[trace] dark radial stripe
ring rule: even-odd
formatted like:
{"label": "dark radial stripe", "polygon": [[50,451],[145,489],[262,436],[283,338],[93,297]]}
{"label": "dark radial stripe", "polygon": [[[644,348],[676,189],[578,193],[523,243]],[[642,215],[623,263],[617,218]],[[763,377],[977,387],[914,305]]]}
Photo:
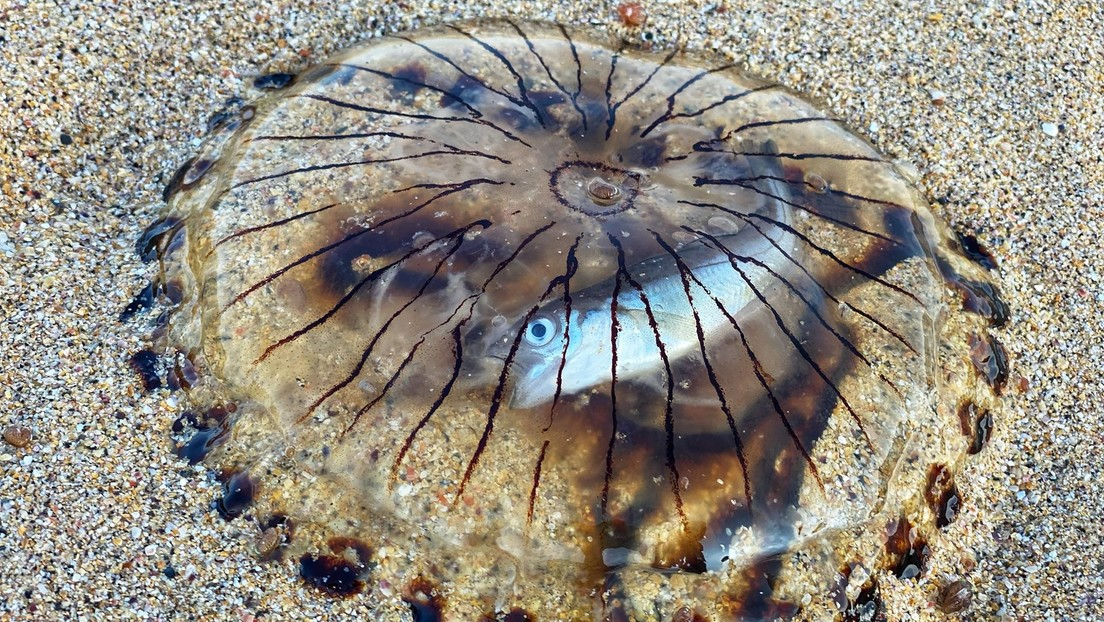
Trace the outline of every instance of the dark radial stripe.
{"label": "dark radial stripe", "polygon": [[665,112],[662,113],[639,134],[640,138],[644,138],[662,123],[673,115],[676,98],[688,88],[695,83],[707,76],[733,68],[736,64],[727,64],[711,69],[701,71],[693,76],[669,94],[666,99],[667,104]]}
{"label": "dark radial stripe", "polygon": [[617,374],[618,354],[618,338],[621,328],[618,316],[618,301],[622,286],[622,274],[619,269],[614,276],[614,286],[612,291],[610,309],[611,378],[610,387],[610,414],[611,426],[605,459],[604,483],[600,498],[600,508],[603,519],[608,516],[608,504],[609,492],[613,475],[613,456],[619,425],[617,413],[617,390],[618,380]]}
{"label": "dark radial stripe", "polygon": [[380,137],[427,142],[441,144],[437,141],[423,137],[387,131],[366,132],[343,134],[284,135],[258,135],[248,139],[248,142],[267,141],[277,142],[284,141],[331,141]]}
{"label": "dark radial stripe", "polygon": [[637,293],[640,298],[657,346],[665,371],[667,390],[664,419],[666,462],[671,481],[671,487],[675,500],[676,508],[685,532],[689,529],[689,523],[685,513],[679,485],[681,477],[678,470],[674,445],[675,434],[673,412],[674,390],[674,381],[669,358],[648,296],[643,286],[630,274],[625,258],[624,250],[620,242],[614,235],[607,233],[607,237],[617,250],[618,271],[625,280]]}
{"label": "dark radial stripe", "polygon": [[[717,149],[709,148],[708,144],[703,145],[699,143],[694,146],[694,152],[701,153],[721,153],[733,156],[779,158],[792,160],[825,159],[837,161],[859,161],[888,164],[886,160],[877,157],[854,154],[824,153],[773,152],[767,151],[741,151],[726,149]],[[665,161],[675,161],[687,159],[691,154],[682,155],[669,157]]]}
{"label": "dark radial stripe", "polygon": [[710,293],[709,289],[691,271],[690,276],[707,293],[710,298],[736,331],[741,341],[742,346],[752,364],[754,374],[759,384],[765,392],[772,406],[773,410],[783,425],[795,447],[802,456],[818,484],[819,489],[824,493],[825,487],[815,463],[794,429],[780,402],[767,381],[767,375],[760,360],[751,346],[743,329],[736,318],[727,310],[726,303]]}
{"label": "dark radial stripe", "polygon": [[[358,197],[358,198],[342,202],[329,204],[313,210],[303,211],[288,217],[260,225],[239,230],[224,237],[216,242],[213,248],[208,253],[208,257],[217,248],[228,241],[254,233],[282,226],[303,218],[339,207],[362,201],[368,197]],[[397,194],[416,189],[429,189],[451,187],[451,185],[437,184],[417,184],[415,185],[390,191],[386,194]]]}
{"label": "dark radial stripe", "polygon": [[502,407],[511,367],[519,349],[529,323],[552,293],[556,289],[562,286],[569,277],[566,273],[552,278],[548,283],[544,292],[538,300],[525,314],[514,337],[509,351],[506,357],[487,412],[483,432],[475,450],[470,459],[458,489],[457,499],[462,495],[475,470],[493,431],[496,418]]}
{"label": "dark radial stripe", "polygon": [[820,254],[830,259],[838,265],[863,277],[893,290],[913,300],[919,305],[923,304],[916,295],[880,277],[848,263],[841,259],[831,251],[816,244],[807,236],[785,223],[769,217],[758,214],[745,214],[717,204],[694,202],[679,200],[678,203],[694,206],[721,210],[749,223],[752,218],[764,221],[783,229],[802,240],[806,245]]}
{"label": "dark radial stripe", "polygon": [[222,308],[222,312],[241,301],[258,289],[270,283],[295,267],[307,262],[357,238],[395,221],[409,216],[418,212],[442,198],[483,184],[502,185],[504,182],[482,178],[478,178],[445,186],[447,189],[410,209],[380,221],[373,226],[348,235],[341,239],[302,256],[265,277],[244,290]]}
{"label": "dark radial stripe", "polygon": [[[585,113],[578,103],[578,99],[579,89],[573,93],[569,92],[563,85],[554,75],[543,57],[536,49],[534,44],[528,35],[512,20],[506,21],[524,41],[530,51],[537,60],[544,70],[551,82],[556,86],[558,90],[571,100],[573,107],[580,116],[583,124],[584,131],[586,130],[587,122]],[[572,50],[577,63],[578,59],[572,43]],[[560,26],[561,30],[564,28]]]}
{"label": "dark radial stripe", "polygon": [[760,188],[752,184],[732,184],[760,195],[780,202],[810,214],[820,219],[867,236],[879,239],[898,246],[903,245],[900,241],[886,235],[860,227],[854,223],[829,216],[808,205],[793,201],[787,198]]}
{"label": "dark radial stripe", "polygon": [[[557,223],[551,222],[534,231],[521,241],[511,254],[498,264],[495,269],[481,285],[478,291],[468,296],[456,306],[450,316],[437,326],[422,334],[380,395],[369,404],[362,408],[346,432],[353,426],[362,414],[366,412],[386,394],[386,390],[392,385],[429,335],[452,322],[466,305],[468,314],[452,329],[454,362],[451,375],[426,413],[412,429],[405,440],[392,465],[392,481],[394,481],[398,468],[416,439],[417,435],[431,419],[449,395],[461,371],[463,353],[462,348],[463,328],[473,317],[475,305],[498,275],[516,259],[524,249],[541,235],[552,228]],[[454,499],[459,499],[459,492]]]}
{"label": "dark radial stripe", "polygon": [[648,229],[656,241],[675,261],[694,320],[699,349],[708,378],[717,396],[719,404],[731,431],[743,478],[745,500],[749,514],[754,514],[752,504],[751,483],[743,441],[739,432],[725,393],[707,352],[705,342],[705,336],[701,321],[692,293],[691,280],[698,284],[704,291],[709,292],[684,262],[678,252],[655,231]]}
{"label": "dark radial stripe", "polygon": [[[842,301],[838,298],[826,287],[799,261],[784,248],[768,235],[755,223],[748,219],[747,224],[753,227],[770,243],[812,282],[816,285],[827,298],[838,305],[845,305],[878,327],[883,331],[897,340],[914,354],[919,354],[915,347],[896,331],[869,313],[849,301]],[[684,231],[692,231],[687,227],[683,226]]]}
{"label": "dark radial stripe", "polygon": [[568,43],[576,69],[576,81],[577,87],[575,92],[572,96],[573,105],[577,108],[582,117],[583,127],[584,132],[588,130],[588,120],[585,112],[578,104],[578,98],[581,93],[583,87],[582,82],[582,75],[583,73],[580,59],[576,45],[565,26],[558,24],[558,28]]}
{"label": "dark radial stripe", "polygon": [[[664,113],[651,124],[641,135],[642,137],[649,133],[662,124],[678,119],[689,119],[697,117],[719,107],[755,94],[765,91],[780,88],[780,85],[771,84],[728,95],[703,107],[691,112],[674,113],[670,110]],[[670,107],[673,109],[673,102]],[[683,159],[681,158],[670,158],[673,159]]]}
{"label": "dark radial stripe", "polygon": [[610,67],[608,72],[604,89],[604,93],[607,112],[607,130],[605,136],[607,140],[610,138],[613,125],[612,88],[613,79],[620,56],[620,52],[616,52],[610,55]]}
{"label": "dark radial stripe", "polygon": [[[795,118],[765,121],[745,123],[727,132],[715,142],[724,142],[729,140],[733,136],[742,132],[758,128],[810,123],[825,122],[837,124],[842,124],[841,120],[835,117],[815,117]],[[709,143],[704,142],[695,144],[695,148],[699,145],[706,145]]]}
{"label": "dark radial stripe", "polygon": [[[463,342],[462,325],[458,324],[450,332],[453,344],[453,368],[449,377],[426,413],[412,429],[405,440],[392,465],[391,476],[388,486],[396,480],[399,467],[415,441],[417,435],[431,419],[450,394],[454,385],[460,374],[463,358]],[[354,427],[361,417],[383,398],[401,375],[407,366],[413,359],[420,346],[424,344],[428,335],[423,335],[413,346],[409,352],[378,396],[360,409],[344,433],[346,434]]]}
{"label": "dark radial stripe", "polygon": [[447,25],[450,29],[466,37],[491,54],[504,65],[514,79],[520,96],[521,105],[532,111],[541,127],[547,129],[547,123],[539,108],[532,101],[529,96],[524,77],[519,73],[511,62],[502,51],[476,36],[454,25]]}
{"label": "dark radial stripe", "polygon": [[302,211],[286,218],[280,219],[263,224],[239,230],[227,235],[216,242],[210,251],[208,251],[208,256],[225,243],[238,238],[251,234],[283,226],[304,218],[341,206],[346,205],[345,201],[337,203],[333,203],[311,210]]}
{"label": "dark radial stripe", "polygon": [[[606,139],[609,140],[616,122],[616,116],[618,109],[630,99],[639,93],[649,84],[656,74],[672,60],[679,51],[677,49],[669,52],[659,64],[634,88],[630,91],[618,102],[610,104],[610,97],[609,92],[612,84],[607,84],[607,107],[608,111],[607,124]],[[612,79],[612,68],[611,70],[610,79]]]}
{"label": "dark radial stripe", "polygon": [[[460,120],[467,122],[474,122],[494,129],[513,141],[518,142],[530,148],[529,144],[516,135],[486,118],[484,113],[459,96],[441,87],[427,83],[397,76],[393,74],[373,68],[357,65],[343,65],[359,71],[367,72],[392,81],[402,83],[419,88],[423,88],[437,93],[458,103],[470,112],[473,118]],[[441,120],[445,121],[453,119],[442,118]]]}
{"label": "dark radial stripe", "polygon": [[466,155],[473,155],[498,161],[503,164],[510,164],[511,162],[492,154],[466,150],[451,144],[423,137],[391,132],[369,132],[365,133],[306,135],[267,135],[254,137],[250,142],[255,141],[334,141],[380,137],[385,137],[433,144],[455,153]]}
{"label": "dark radial stripe", "polygon": [[[757,175],[745,177],[714,179],[696,176],[694,186],[699,187],[711,185],[733,185],[745,187],[745,184],[750,184],[759,181],[775,181],[793,186],[800,185],[815,189],[815,185],[805,180],[795,180],[773,175]],[[826,189],[824,193],[874,205],[896,208],[903,210],[912,211],[911,207],[892,201],[847,192],[835,189]]]}
{"label": "dark radial stripe", "polygon": [[[489,85],[467,71],[445,54],[435,50],[416,40],[405,36],[396,36],[396,38],[403,40],[419,48],[450,66],[458,72],[489,92],[496,94],[508,100],[515,106],[521,108],[527,108],[537,113],[537,119],[543,127],[544,123],[532,102],[528,102],[523,98],[513,95],[505,91],[497,89]],[[448,27],[471,39],[482,46],[484,43],[476,39],[471,35],[453,26]]]}
{"label": "dark radial stripe", "polygon": [[[770,273],[772,277],[798,297],[809,311],[815,316],[819,323],[835,337],[837,341],[868,367],[873,372],[895,393],[903,399],[903,395],[897,386],[876,369],[869,359],[847,338],[836,330],[823,316],[818,310],[816,305],[805,296],[798,287],[774,270],[766,263],[756,258],[737,254],[727,250],[725,251],[731,257],[741,262],[753,264]],[[777,248],[782,249],[779,245],[756,225],[749,223],[769,242]],[[816,279],[812,279],[815,284],[819,285]]]}
{"label": "dark radial stripe", "polygon": [[343,162],[333,162],[296,168],[238,182],[231,187],[236,189],[244,186],[286,177],[297,174],[345,168],[389,163],[413,160],[438,156],[456,156],[479,157],[497,161],[508,166],[511,162],[494,155],[472,150],[462,150],[446,145],[449,149],[433,150],[411,155],[386,158],[356,160]]}
{"label": "dark radial stripe", "polygon": [[570,286],[570,281],[577,271],[579,265],[576,255],[577,248],[582,238],[581,233],[575,239],[567,254],[564,276],[562,301],[565,309],[563,334],[564,344],[561,352],[561,356],[557,371],[556,382],[556,387],[550,408],[548,422],[542,431],[547,432],[553,424],[555,412],[562,394],[562,383],[567,354],[570,344],[570,325],[572,309],[572,300]]}
{"label": "dark radial stripe", "polygon": [[404,77],[397,76],[391,73],[367,66],[351,64],[342,64],[341,66],[380,77],[392,82],[406,85],[419,89],[427,89],[455,102],[466,108],[474,118],[484,118],[484,113],[456,94],[438,86]]}
{"label": "dark radial stripe", "polygon": [[809,365],[821,379],[837,396],[860,430],[869,449],[874,450],[874,444],[866,431],[861,418],[840,390],[787,326],[775,307],[771,304],[738,264],[741,260],[740,256],[736,255],[722,243],[713,236],[703,231],[694,229],[694,233],[710,241],[712,246],[723,253],[729,258],[729,262],[764,306],[771,312],[776,324],[785,334],[793,347]]}
{"label": "dark radial stripe", "polygon": [[487,120],[480,117],[464,117],[450,116],[442,117],[421,113],[412,113],[372,107],[344,101],[315,94],[307,94],[299,96],[307,99],[311,99],[338,107],[376,115],[404,118],[423,121],[448,123],[453,122],[466,123],[484,126],[499,132],[509,139],[529,147],[533,146],[519,137]]}
{"label": "dark radial stripe", "polygon": [[543,463],[549,444],[550,440],[545,440],[541,449],[534,468],[531,488],[529,498],[526,526],[529,527],[532,523],[542,470]]}
{"label": "dark radial stripe", "polygon": [[395,319],[404,312],[422,296],[445,264],[459,249],[466,233],[477,227],[485,229],[491,226],[490,221],[484,220],[469,224],[435,240],[428,245],[407,254],[399,260],[372,273],[360,282],[328,312],[321,317],[269,347],[256,362],[263,360],[274,350],[294,340],[325,322],[361,288],[369,279],[373,282],[381,275],[413,256],[419,254],[440,242],[451,239],[453,244],[436,264],[433,271],[424,281],[418,291],[388,318],[373,335],[358,361],[344,379],[333,385],[328,389],[309,406],[304,416],[310,416],[324,401],[349,384],[359,376],[377,344]]}

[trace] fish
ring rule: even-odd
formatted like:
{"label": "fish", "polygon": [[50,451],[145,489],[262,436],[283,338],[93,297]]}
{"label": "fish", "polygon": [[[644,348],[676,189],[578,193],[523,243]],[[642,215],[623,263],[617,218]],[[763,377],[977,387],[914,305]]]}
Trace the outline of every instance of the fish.
{"label": "fish", "polygon": [[[706,343],[712,343],[723,330],[735,335],[734,322],[764,306],[760,297],[768,297],[795,268],[797,252],[787,189],[780,174],[777,157],[764,157],[768,161],[752,168],[753,177],[767,182],[756,186],[768,200],[753,212],[761,217],[742,217],[743,226],[735,233],[714,236],[702,231],[697,239],[677,249],[656,244],[661,253],[627,267],[623,273],[571,294],[570,304],[563,298],[550,301],[515,321],[487,347],[486,355],[504,362],[513,385],[509,403],[512,408],[529,409],[609,383],[615,378],[613,360],[613,323],[616,316],[617,382],[653,377],[677,360],[701,351],[698,322]],[[611,314],[615,289],[617,293],[616,311]],[[685,283],[680,269],[687,271]]]}

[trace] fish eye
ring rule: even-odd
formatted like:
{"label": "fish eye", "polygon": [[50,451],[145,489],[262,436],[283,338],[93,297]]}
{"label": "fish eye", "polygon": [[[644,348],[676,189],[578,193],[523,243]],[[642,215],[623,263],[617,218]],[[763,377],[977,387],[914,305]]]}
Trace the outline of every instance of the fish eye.
{"label": "fish eye", "polygon": [[525,330],[524,337],[526,344],[533,347],[541,347],[551,342],[556,332],[556,324],[553,319],[545,316],[541,316],[533,319],[529,322]]}

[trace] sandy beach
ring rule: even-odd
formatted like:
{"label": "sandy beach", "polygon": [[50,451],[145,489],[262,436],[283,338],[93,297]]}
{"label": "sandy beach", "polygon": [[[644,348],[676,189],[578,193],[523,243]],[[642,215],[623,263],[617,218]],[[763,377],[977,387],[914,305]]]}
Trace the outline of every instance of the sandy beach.
{"label": "sandy beach", "polygon": [[935,553],[933,579],[948,568],[968,568],[974,603],[964,614],[943,615],[932,604],[934,580],[895,603],[893,583],[881,586],[896,620],[1104,620],[1104,435],[1100,423],[1104,405],[1104,250],[1104,8],[1092,2],[1012,3],[833,2],[646,1],[647,22],[634,30],[621,25],[614,2],[526,1],[470,2],[204,1],[82,3],[0,0],[0,378],[0,430],[30,429],[28,443],[11,433],[0,449],[0,620],[399,620],[397,609],[371,609],[366,599],[329,599],[297,580],[294,560],[262,564],[255,555],[256,526],[222,519],[210,506],[222,487],[211,472],[174,456],[169,433],[182,397],[163,390],[147,393],[127,361],[146,344],[144,331],[117,318],[152,275],[135,253],[135,240],[161,210],[164,184],[200,144],[209,116],[263,74],[300,71],[343,48],[382,34],[462,18],[505,16],[592,25],[644,45],[711,50],[819,101],[916,176],[938,215],[983,243],[999,261],[1001,289],[1014,318],[998,335],[1013,360],[1013,374],[989,444],[957,477],[965,507]]}

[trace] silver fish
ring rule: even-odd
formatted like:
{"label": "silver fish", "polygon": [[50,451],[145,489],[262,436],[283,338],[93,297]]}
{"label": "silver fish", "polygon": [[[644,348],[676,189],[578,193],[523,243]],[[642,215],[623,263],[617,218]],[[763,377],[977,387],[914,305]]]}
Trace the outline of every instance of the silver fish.
{"label": "silver fish", "polygon": [[[795,247],[787,189],[771,170],[767,175],[768,183],[759,186],[769,198],[767,204],[755,211],[764,218],[746,219],[742,228],[733,234],[700,238],[676,251],[678,260],[667,251],[626,268],[626,272],[641,288],[643,295],[622,274],[616,312],[617,381],[637,379],[663,370],[665,353],[668,364],[700,350],[695,311],[707,344],[717,332],[734,332],[729,316],[739,322],[742,315],[763,307],[759,297],[778,287],[780,279],[794,270]],[[612,305],[616,276],[571,295],[570,314],[562,298],[545,304],[533,316],[516,321],[486,349],[487,355],[507,362],[513,386],[510,402],[512,408],[529,408],[550,402],[558,395],[569,396],[613,380]],[[689,272],[689,297],[678,263]],[[645,304],[645,298],[657,327],[653,329]],[[520,331],[519,345],[511,358],[510,352]]]}

